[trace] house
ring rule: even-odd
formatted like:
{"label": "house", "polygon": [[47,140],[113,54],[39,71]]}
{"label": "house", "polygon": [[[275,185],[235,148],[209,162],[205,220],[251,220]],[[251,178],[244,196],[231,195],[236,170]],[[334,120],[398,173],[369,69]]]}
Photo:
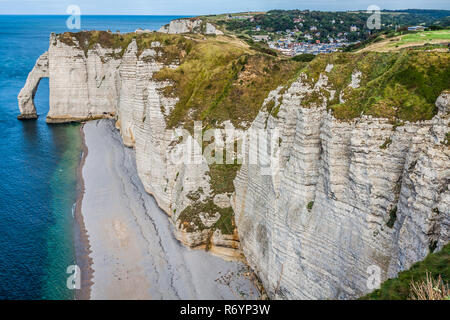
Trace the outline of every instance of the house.
{"label": "house", "polygon": [[357,26],[352,25],[350,28],[350,32],[355,32],[359,30]]}
{"label": "house", "polygon": [[317,27],[315,26],[311,26],[310,29],[310,31],[317,31]]}
{"label": "house", "polygon": [[293,56],[294,54],[294,50],[292,49],[280,49],[280,52],[284,54],[285,55],[289,56]]}

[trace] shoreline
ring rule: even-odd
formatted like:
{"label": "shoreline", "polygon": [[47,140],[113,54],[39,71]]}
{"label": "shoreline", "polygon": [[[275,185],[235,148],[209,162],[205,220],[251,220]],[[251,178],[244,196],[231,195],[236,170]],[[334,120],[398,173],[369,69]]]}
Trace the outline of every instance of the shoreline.
{"label": "shoreline", "polygon": [[138,176],[134,151],[124,146],[120,134],[115,127],[112,120],[96,120],[82,124],[83,152],[78,172],[80,188],[75,212],[79,238],[76,242],[81,246],[76,252],[76,258],[82,272],[82,289],[76,291],[76,299],[190,299],[194,300],[211,299],[260,299],[261,294],[252,276],[254,272],[242,261],[227,261],[211,252],[185,247],[175,236],[173,225],[166,213],[160,209],[155,198],[146,192]]}
{"label": "shoreline", "polygon": [[91,288],[93,284],[93,273],[94,271],[92,267],[93,263],[91,256],[90,258],[91,249],[89,241],[89,236],[84,221],[81,209],[85,190],[84,181],[82,171],[89,151],[86,144],[84,130],[83,131],[84,123],[80,124],[80,131],[82,142],[82,156],[77,171],[78,196],[77,197],[75,213],[75,222],[74,226],[75,230],[74,234],[75,236],[75,256],[77,265],[80,266],[81,274],[81,288],[75,291],[75,300],[89,300],[91,295]]}

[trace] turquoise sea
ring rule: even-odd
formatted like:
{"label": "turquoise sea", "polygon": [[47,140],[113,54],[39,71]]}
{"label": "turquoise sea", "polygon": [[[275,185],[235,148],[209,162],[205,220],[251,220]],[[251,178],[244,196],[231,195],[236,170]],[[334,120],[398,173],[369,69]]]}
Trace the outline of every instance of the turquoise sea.
{"label": "turquoise sea", "polygon": [[[66,267],[75,264],[73,208],[77,197],[77,170],[81,154],[81,138],[78,124],[47,125],[45,121],[49,106],[47,78],[41,81],[35,99],[37,111],[40,116],[37,120],[21,121],[16,119],[19,112],[17,104],[17,96],[36,60],[48,47],[49,36],[51,32],[59,33],[69,31],[66,26],[67,16],[0,16],[0,156],[2,160],[0,170],[0,299],[74,299],[74,292],[66,288]],[[83,30],[109,30],[125,32],[133,31],[139,28],[155,30],[179,16],[81,16],[81,26]]]}

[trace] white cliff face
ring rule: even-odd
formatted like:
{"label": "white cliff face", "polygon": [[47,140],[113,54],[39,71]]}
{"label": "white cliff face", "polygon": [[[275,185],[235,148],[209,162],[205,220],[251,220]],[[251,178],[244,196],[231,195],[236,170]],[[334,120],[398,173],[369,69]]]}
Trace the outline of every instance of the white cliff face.
{"label": "white cliff face", "polygon": [[219,30],[212,24],[208,22],[204,23],[201,19],[179,19],[173,20],[167,25],[162,27],[157,31],[159,32],[171,34],[198,33],[211,34],[221,35],[224,33]]}
{"label": "white cliff face", "polygon": [[[327,101],[307,109],[301,102],[307,93],[328,89],[327,73],[334,68],[329,64],[315,84],[309,85],[302,74],[283,94],[281,88],[271,92],[263,105],[273,100],[279,110],[276,117],[268,114],[263,106],[250,128],[280,132],[280,167],[273,175],[264,175],[258,165],[243,164],[234,182],[235,192],[230,199],[228,194],[215,195],[212,202],[219,208],[233,207],[238,234],[225,235],[219,230],[188,228],[177,219],[184,210],[193,204],[192,195],[201,189],[200,199],[206,199],[212,195],[208,165],[202,157],[197,164],[186,164],[170,153],[178,147],[177,139],[167,127],[165,118],[179,99],[165,97],[160,91],[171,83],[153,80],[153,75],[165,66],[158,57],[161,43],[154,41],[149,49],[140,52],[134,40],[120,57],[117,50],[94,46],[86,53],[76,46],[68,46],[52,34],[49,51],[39,58],[19,96],[19,108],[24,118],[37,116],[32,99],[41,77],[50,77],[50,110],[47,118],[49,122],[77,121],[108,117],[116,117],[124,144],[135,149],[138,173],[147,192],[151,193],[175,225],[175,236],[185,244],[194,247],[211,243],[210,250],[223,256],[238,257],[240,246],[249,264],[257,272],[270,296],[274,298],[299,299],[355,298],[370,291],[367,287],[367,267],[376,265],[381,269],[382,280],[392,277],[427,255],[432,247],[438,250],[450,240],[450,193],[448,188],[450,173],[450,150],[444,143],[449,123],[450,93],[443,93],[436,102],[439,112],[432,120],[393,126],[388,120],[363,116],[348,122],[337,120],[327,110]],[[217,212],[197,212],[205,227],[214,225],[218,218]],[[362,73],[355,69],[347,90],[359,87]],[[251,147],[246,157],[256,150]],[[330,91],[330,100],[336,94]]]}
{"label": "white cliff face", "polygon": [[[450,175],[450,150],[443,142],[448,131],[450,98],[448,94],[441,95],[437,102],[440,112],[432,120],[405,124],[396,128],[387,120],[363,116],[349,122],[337,121],[323,106],[304,108],[302,104],[303,93],[327,87],[327,79],[324,73],[314,87],[304,83],[301,77],[285,92],[277,119],[261,111],[251,127],[263,128],[267,120],[268,130],[279,129],[282,137],[279,175],[263,176],[258,166],[243,165],[235,180],[235,192],[233,203],[242,249],[250,265],[259,275],[269,295],[281,299],[344,299],[355,298],[371,291],[367,286],[368,266],[380,267],[382,281],[395,276],[426,256],[433,249],[439,250],[449,241],[450,193],[448,187]],[[357,87],[361,74],[355,71],[350,86]]]}
{"label": "white cliff face", "polygon": [[33,99],[41,78],[49,77],[50,95],[49,100],[50,108],[47,117],[47,122],[59,122],[87,120],[115,115],[117,108],[119,84],[117,69],[121,61],[108,57],[115,52],[111,49],[104,49],[98,46],[92,50],[90,54],[86,56],[83,50],[65,44],[59,41],[56,36],[51,34],[49,50],[38,59],[35,66],[29,75],[25,85],[18,97],[21,114],[19,118],[37,117]]}
{"label": "white cliff face", "polygon": [[118,93],[120,86],[117,70],[121,61],[108,57],[115,52],[111,49],[104,49],[98,45],[86,55],[83,50],[68,46],[57,39],[53,34],[50,40],[49,57],[50,112],[47,116],[48,122],[63,122],[69,119],[75,120],[92,119],[100,117],[115,115],[117,109]]}

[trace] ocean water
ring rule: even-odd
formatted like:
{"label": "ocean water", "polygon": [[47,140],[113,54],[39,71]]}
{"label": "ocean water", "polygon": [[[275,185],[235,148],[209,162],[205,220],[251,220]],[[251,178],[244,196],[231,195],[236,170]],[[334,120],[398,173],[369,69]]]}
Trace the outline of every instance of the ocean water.
{"label": "ocean water", "polygon": [[[48,47],[49,34],[69,31],[66,26],[67,16],[0,16],[0,158],[2,162],[0,166],[0,299],[74,299],[74,292],[66,288],[67,275],[66,270],[69,265],[75,264],[73,207],[77,197],[77,170],[81,154],[81,138],[78,124],[68,124],[52,125],[46,124],[45,117],[49,109],[48,88],[48,79],[42,79],[35,98],[36,109],[40,117],[36,120],[20,121],[16,119],[19,112],[17,104],[17,96],[36,60]],[[135,31],[138,27],[155,30],[179,16],[81,16],[81,26],[82,30],[108,30],[126,32]]]}

